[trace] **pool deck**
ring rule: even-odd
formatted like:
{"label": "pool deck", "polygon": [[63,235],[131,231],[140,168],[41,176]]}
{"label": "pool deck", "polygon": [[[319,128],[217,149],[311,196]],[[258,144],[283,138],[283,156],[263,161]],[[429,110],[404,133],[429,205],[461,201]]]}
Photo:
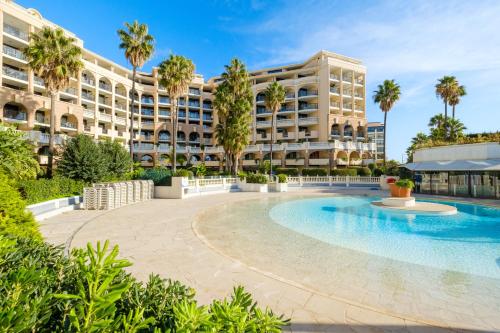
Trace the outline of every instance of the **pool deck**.
{"label": "pool deck", "polygon": [[[298,191],[284,193],[231,193],[202,196],[183,200],[152,200],[109,211],[71,211],[42,221],[40,228],[47,241],[56,244],[63,244],[69,247],[82,247],[88,242],[93,243],[109,239],[111,243],[119,245],[121,255],[134,263],[128,270],[140,280],[147,280],[149,273],[156,273],[166,278],[176,279],[196,289],[198,301],[204,305],[213,299],[228,296],[235,285],[243,285],[255,298],[261,306],[269,306],[277,313],[283,313],[292,319],[292,325],[285,330],[295,332],[456,332],[469,325],[445,328],[433,326],[442,324],[412,321],[380,310],[326,296],[275,275],[244,264],[225,255],[205,242],[193,228],[193,223],[198,215],[215,205],[219,205],[269,196],[296,196]],[[340,189],[310,188],[299,190],[302,195],[312,195],[336,193],[355,194],[386,195],[386,192],[358,189]],[[484,204],[498,204],[493,200],[480,200]],[[485,332],[489,330],[479,329],[470,331]],[[461,199],[461,201],[477,201],[469,199]],[[439,199],[444,197],[429,197]]]}

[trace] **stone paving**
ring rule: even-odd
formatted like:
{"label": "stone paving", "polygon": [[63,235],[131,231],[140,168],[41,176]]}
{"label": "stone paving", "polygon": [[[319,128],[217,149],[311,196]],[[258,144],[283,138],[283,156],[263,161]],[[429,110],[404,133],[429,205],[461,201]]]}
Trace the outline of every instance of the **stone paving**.
{"label": "stone paving", "polygon": [[[215,205],[231,203],[259,198],[263,196],[294,196],[297,192],[281,193],[233,193],[203,196],[184,200],[161,200],[157,199],[106,212],[84,211],[76,211],[68,212],[41,222],[41,230],[47,241],[56,244],[63,244],[73,247],[82,247],[88,242],[94,243],[99,240],[109,239],[111,243],[119,245],[121,256],[130,259],[134,265],[128,270],[139,279],[146,280],[150,273],[157,273],[166,278],[176,279],[196,289],[199,302],[205,304],[216,298],[228,296],[234,286],[240,284],[252,293],[261,306],[269,306],[276,312],[292,318],[292,325],[286,329],[292,332],[440,332],[463,331],[458,328],[440,328],[421,322],[416,322],[376,309],[339,300],[265,272],[232,259],[209,246],[199,237],[193,228],[193,223],[198,215]],[[314,194],[329,192],[329,190],[303,189],[300,194]],[[364,193],[364,190],[350,190],[349,193]],[[479,333],[486,330],[474,330]]]}

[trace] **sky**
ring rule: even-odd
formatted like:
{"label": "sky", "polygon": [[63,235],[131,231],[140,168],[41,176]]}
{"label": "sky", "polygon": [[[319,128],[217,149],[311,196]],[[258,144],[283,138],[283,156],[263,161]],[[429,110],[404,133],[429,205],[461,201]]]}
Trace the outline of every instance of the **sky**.
{"label": "sky", "polygon": [[388,116],[387,133],[388,158],[401,160],[410,140],[418,132],[428,132],[427,124],[430,117],[444,111],[443,102],[436,98],[434,89],[437,79],[445,75],[454,75],[467,89],[467,94],[457,108],[457,116],[467,127],[467,133],[500,130],[500,1],[381,0],[347,1],[327,0],[323,1],[205,0],[178,1],[170,0],[109,0],[105,1],[19,0],[19,4],[39,10],[43,17],[71,31],[83,40],[86,48],[127,67],[116,32],[124,23],[136,20],[147,24],[156,41],[155,54],[143,69],[148,71],[172,53],[184,55],[192,59],[196,66],[196,72],[208,78],[220,74],[233,56],[242,59],[250,69],[301,62],[323,49],[361,60],[367,68],[367,117],[369,121],[383,121],[383,115],[371,98],[376,87],[385,79],[394,79],[401,86],[402,96]]}

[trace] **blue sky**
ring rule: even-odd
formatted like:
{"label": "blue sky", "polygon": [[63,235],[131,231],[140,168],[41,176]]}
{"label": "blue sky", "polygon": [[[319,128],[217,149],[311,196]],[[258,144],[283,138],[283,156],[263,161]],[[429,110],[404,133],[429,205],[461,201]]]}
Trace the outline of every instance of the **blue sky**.
{"label": "blue sky", "polygon": [[[467,88],[468,94],[457,108],[457,115],[466,125],[469,132],[500,130],[500,1],[405,1],[401,0],[379,1],[308,1],[239,1],[235,0],[175,1],[156,0],[152,1],[118,0],[97,1],[21,0],[21,5],[38,9],[44,17],[68,29],[84,40],[85,47],[123,65],[127,65],[118,46],[116,31],[124,22],[136,19],[149,25],[151,34],[156,37],[156,54],[145,66],[145,71],[157,64],[171,52],[189,57],[196,63],[197,72],[207,77],[219,74],[232,57],[238,57],[245,61],[250,69],[303,61],[321,48],[360,59],[368,68],[367,93],[370,97],[377,84],[386,79],[394,79],[401,85],[403,96],[388,116],[388,157],[400,160],[411,138],[419,131],[427,131],[427,121],[433,115],[443,111],[443,104],[435,97],[434,88],[437,78],[447,75],[455,75]],[[367,103],[367,116],[370,121],[382,121],[384,116],[369,99]]]}

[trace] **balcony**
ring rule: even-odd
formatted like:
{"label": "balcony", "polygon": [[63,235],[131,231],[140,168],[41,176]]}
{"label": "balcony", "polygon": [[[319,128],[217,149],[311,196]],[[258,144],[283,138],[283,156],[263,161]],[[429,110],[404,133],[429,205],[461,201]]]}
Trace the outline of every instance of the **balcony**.
{"label": "balcony", "polygon": [[44,87],[44,80],[42,78],[35,76],[34,77],[34,84],[39,86]]}
{"label": "balcony", "polygon": [[95,85],[95,84],[94,80],[89,78],[85,76],[82,76],[81,81],[84,84],[94,87]]}
{"label": "balcony", "polygon": [[348,164],[355,166],[360,166],[362,164],[362,160],[360,159],[351,159],[350,163]]}
{"label": "balcony", "polygon": [[13,109],[15,110],[7,109],[7,107],[4,111],[4,118],[7,120],[17,122],[23,122],[27,120],[27,116],[26,112],[21,111],[17,110]]}
{"label": "balcony", "polygon": [[342,94],[344,97],[347,97],[351,98],[352,96],[352,91],[346,90],[348,91],[344,90],[343,89]]}
{"label": "balcony", "polygon": [[304,166],[305,162],[305,160],[301,158],[297,158],[299,159],[286,159],[285,161],[285,165],[288,166]]}
{"label": "balcony", "polygon": [[211,110],[213,109],[212,104],[210,104],[204,103],[203,105],[203,109]]}
{"label": "balcony", "polygon": [[107,98],[100,96],[99,95],[98,100],[99,104],[110,107],[111,105],[108,100]]}
{"label": "balcony", "polygon": [[189,120],[195,120],[199,121],[200,119],[200,115],[198,114],[189,114]]}
{"label": "balcony", "polygon": [[142,105],[143,104],[153,105],[154,103],[154,99],[152,98],[142,98],[141,101]]}
{"label": "balcony", "polygon": [[154,116],[154,110],[144,109],[141,110],[141,115],[144,116]]}
{"label": "balcony", "polygon": [[330,107],[334,109],[339,109],[340,107],[340,103],[338,102],[330,102]]}
{"label": "balcony", "polygon": [[295,93],[293,92],[289,93],[288,93],[285,95],[285,99],[294,99],[295,97]]}
{"label": "balcony", "polygon": [[242,162],[243,166],[256,166],[258,165],[256,160],[250,159],[252,160],[243,160]]}
{"label": "balcony", "polygon": [[316,131],[300,131],[299,134],[299,139],[306,139],[318,138],[318,132]]}
{"label": "balcony", "polygon": [[99,113],[99,120],[101,120],[105,122],[111,122],[112,120],[112,116],[108,114],[104,113]]}
{"label": "balcony", "polygon": [[340,95],[340,89],[335,87],[331,87],[330,89],[330,93],[338,95]]}
{"label": "balcony", "polygon": [[279,127],[284,127],[293,126],[295,125],[295,121],[292,119],[279,119],[278,121],[277,119],[276,125]]}
{"label": "balcony", "polygon": [[115,103],[115,109],[122,111],[126,111],[126,106],[122,105],[118,103]]}
{"label": "balcony", "polygon": [[330,80],[337,81],[341,80],[340,79],[340,76],[335,74],[330,74]]}
{"label": "balcony", "polygon": [[82,99],[83,99],[93,102],[95,101],[95,96],[93,94],[86,92],[82,91],[81,95]]}
{"label": "balcony", "polygon": [[298,96],[299,98],[308,97],[313,97],[318,96],[318,91],[316,90],[310,90],[306,91],[300,91],[298,92]]}
{"label": "balcony", "polygon": [[306,117],[302,118],[299,118],[298,122],[300,126],[301,125],[311,125],[318,124],[319,120],[319,118],[317,117]]}
{"label": "balcony", "polygon": [[189,107],[198,108],[200,108],[200,104],[199,102],[195,102],[189,101],[188,104]]}
{"label": "balcony", "polygon": [[263,108],[257,108],[256,113],[259,114],[271,114],[272,112],[273,111]]}
{"label": "balcony", "polygon": [[257,121],[256,123],[256,127],[259,128],[264,128],[271,127],[271,121]]}
{"label": "balcony", "polygon": [[336,163],[337,165],[341,165],[345,166],[349,164],[348,163],[347,159],[339,158],[337,160],[336,158]]}
{"label": "balcony", "polygon": [[343,81],[347,83],[352,83],[352,81],[353,77],[351,76],[344,76],[342,77],[342,81]]}
{"label": "balcony", "polygon": [[141,127],[154,127],[154,122],[152,121],[141,121]]}
{"label": "balcony", "polygon": [[17,49],[10,46],[4,44],[3,47],[3,52],[4,54],[22,61],[25,62],[26,62],[26,58],[23,53],[23,52]]}
{"label": "balcony", "polygon": [[170,104],[170,98],[166,97],[164,97],[160,96],[159,99],[159,104]]}
{"label": "balcony", "polygon": [[76,97],[77,95],[77,89],[72,87],[69,87],[65,89],[61,92],[64,94],[71,95]]}
{"label": "balcony", "polygon": [[35,118],[35,124],[44,126],[48,126],[49,125],[49,121],[48,117],[46,117],[42,115],[36,115]]}
{"label": "balcony", "polygon": [[363,85],[364,83],[364,82],[363,78],[358,78],[355,80],[355,84],[358,85]]}
{"label": "balcony", "polygon": [[201,96],[199,95],[201,95],[200,90],[201,89],[193,88],[189,88],[189,95]]}
{"label": "balcony", "polygon": [[327,158],[322,158],[324,159],[318,158],[312,158],[314,159],[309,159],[309,165],[320,166],[330,165],[329,164],[329,159]]}
{"label": "balcony", "polygon": [[281,112],[295,112],[295,108],[293,107],[283,107],[278,111]]}
{"label": "balcony", "polygon": [[363,94],[359,93],[360,92],[355,92],[354,95],[354,97],[358,99],[362,99],[364,98]]}
{"label": "balcony", "polygon": [[112,92],[112,90],[111,85],[103,82],[99,82],[99,88],[106,91],[111,92]]}
{"label": "balcony", "polygon": [[295,139],[295,133],[293,132],[289,132],[283,133],[278,132],[276,136],[276,139],[279,140],[288,140]]}
{"label": "balcony", "polygon": [[84,109],[83,116],[84,114],[84,118],[87,118],[94,119],[95,115],[94,111],[92,110]]}
{"label": "balcony", "polygon": [[61,121],[61,128],[73,130],[76,130],[76,124],[75,124],[71,122],[65,121]]}
{"label": "balcony", "polygon": [[126,126],[126,118],[122,117],[116,117],[115,120],[115,124],[118,125]]}
{"label": "balcony", "polygon": [[155,148],[154,144],[150,143],[142,143],[140,144],[135,144],[133,145],[134,149],[134,151],[141,152],[150,152],[155,150]]}
{"label": "balcony", "polygon": [[7,76],[18,80],[25,81],[27,82],[28,80],[28,75],[27,73],[20,70],[15,69],[10,67],[4,66],[3,67],[3,74]]}
{"label": "balcony", "polygon": [[169,117],[170,115],[170,111],[164,110],[159,110],[159,116],[162,117]]}
{"label": "balcony", "polygon": [[3,30],[4,28],[4,33],[6,33],[17,38],[27,42],[29,41],[29,35],[28,33],[21,30],[20,29],[8,24],[4,23]]}
{"label": "balcony", "polygon": [[203,121],[213,121],[213,117],[208,116],[204,115],[203,116]]}
{"label": "balcony", "polygon": [[318,104],[316,103],[310,103],[306,104],[299,104],[299,111],[313,110],[317,110],[318,108]]}

